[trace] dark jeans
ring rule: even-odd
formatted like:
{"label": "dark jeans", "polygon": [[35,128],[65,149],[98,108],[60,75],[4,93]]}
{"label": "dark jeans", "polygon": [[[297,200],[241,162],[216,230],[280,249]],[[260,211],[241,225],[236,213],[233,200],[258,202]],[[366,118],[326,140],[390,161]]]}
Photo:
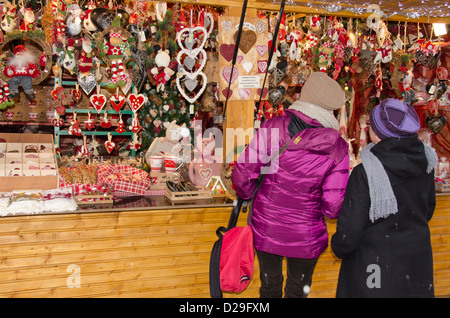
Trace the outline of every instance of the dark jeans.
{"label": "dark jeans", "polygon": [[[285,298],[305,298],[308,296],[309,288],[311,285],[313,273],[317,262],[317,258],[313,259],[287,258],[287,277],[285,289]],[[260,268],[260,277],[261,281],[260,296],[262,298],[282,298],[283,277],[282,270],[282,265],[283,257],[281,256],[264,252],[256,251]]]}
{"label": "dark jeans", "polygon": [[9,89],[10,94],[18,94],[19,92],[19,85],[22,85],[23,91],[24,89],[25,94],[29,95],[34,93],[34,90],[32,84],[32,77],[30,76],[14,76],[8,81]]}

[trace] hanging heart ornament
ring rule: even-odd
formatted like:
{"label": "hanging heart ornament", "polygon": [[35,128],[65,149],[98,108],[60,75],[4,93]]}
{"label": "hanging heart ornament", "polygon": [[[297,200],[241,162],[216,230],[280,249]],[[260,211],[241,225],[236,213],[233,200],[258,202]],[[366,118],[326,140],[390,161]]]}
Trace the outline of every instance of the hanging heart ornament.
{"label": "hanging heart ornament", "polygon": [[79,90],[72,90],[71,92],[73,97],[75,101],[76,102],[78,103],[81,98],[82,94],[83,93]]}
{"label": "hanging heart ornament", "polygon": [[92,105],[99,115],[104,106],[105,106],[107,100],[105,95],[101,94],[95,94],[90,97],[90,101]]}
{"label": "hanging heart ornament", "polygon": [[115,143],[112,140],[112,136],[109,132],[108,134],[108,139],[105,143],[105,147],[107,151],[109,154],[113,151],[115,147]]}
{"label": "hanging heart ornament", "polygon": [[[207,78],[205,74],[201,72],[200,73],[195,76],[195,77],[191,78],[188,73],[184,74],[186,75],[188,81],[196,81],[196,76],[201,76],[202,78],[202,85],[198,92],[192,97],[189,96],[181,86],[179,77],[176,77],[176,83],[178,90],[183,97],[190,103],[193,104],[203,93],[206,88],[207,82]],[[186,86],[186,81],[185,84]]]}
{"label": "hanging heart ornament", "polygon": [[123,106],[125,102],[125,96],[121,94],[113,94],[110,98],[110,103],[111,105],[118,114],[120,110]]}
{"label": "hanging heart ornament", "polygon": [[447,120],[448,119],[444,116],[428,116],[425,121],[427,125],[432,131],[435,134],[439,133],[440,130],[445,127]]}
{"label": "hanging heart ornament", "polygon": [[53,118],[51,122],[54,127],[60,127],[64,125],[64,120],[58,116],[57,118]]}
{"label": "hanging heart ornament", "polygon": [[128,96],[128,102],[131,109],[135,112],[141,108],[144,104],[146,101],[146,97],[142,94],[135,94],[133,93]]}
{"label": "hanging heart ornament", "polygon": [[78,77],[78,83],[81,88],[82,88],[86,95],[88,95],[93,91],[97,84],[97,81],[94,74],[85,75],[79,74]]}
{"label": "hanging heart ornament", "polygon": [[[198,54],[203,48],[208,38],[208,32],[204,27],[198,26],[197,27],[191,28],[186,28],[177,33],[177,42],[182,52],[193,58],[195,58]],[[198,47],[194,49],[192,48],[195,41],[189,41],[185,43],[182,40],[186,33],[191,34],[191,31],[193,35],[194,34],[198,32],[200,32],[203,34],[202,41]],[[186,38],[189,40],[190,37]]]}

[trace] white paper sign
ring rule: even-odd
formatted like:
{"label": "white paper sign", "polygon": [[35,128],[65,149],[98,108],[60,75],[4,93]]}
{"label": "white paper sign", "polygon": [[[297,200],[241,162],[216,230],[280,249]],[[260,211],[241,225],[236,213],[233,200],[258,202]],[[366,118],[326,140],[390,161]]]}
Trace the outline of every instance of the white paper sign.
{"label": "white paper sign", "polygon": [[260,76],[239,76],[238,79],[238,87],[241,88],[260,88]]}

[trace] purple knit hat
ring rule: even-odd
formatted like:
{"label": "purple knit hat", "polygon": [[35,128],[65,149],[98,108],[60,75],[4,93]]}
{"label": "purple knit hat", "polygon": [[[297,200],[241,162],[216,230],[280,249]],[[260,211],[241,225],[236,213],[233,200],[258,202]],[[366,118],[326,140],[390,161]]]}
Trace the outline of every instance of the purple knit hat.
{"label": "purple knit hat", "polygon": [[392,137],[400,138],[413,136],[420,128],[420,122],[417,114],[413,107],[397,99],[389,98],[384,100],[378,105],[374,107],[370,115],[370,125],[375,134],[381,139]]}

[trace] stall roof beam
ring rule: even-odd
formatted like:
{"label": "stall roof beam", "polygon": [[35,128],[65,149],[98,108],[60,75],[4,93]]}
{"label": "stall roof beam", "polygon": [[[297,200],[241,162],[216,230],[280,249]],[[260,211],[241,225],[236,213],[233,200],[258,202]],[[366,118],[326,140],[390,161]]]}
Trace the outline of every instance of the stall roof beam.
{"label": "stall roof beam", "polygon": [[[349,17],[367,19],[373,12],[369,6],[378,5],[382,13],[382,19],[393,21],[401,21],[427,23],[443,23],[450,24],[450,1],[440,0],[429,1],[427,0],[406,0],[400,1],[394,0],[376,2],[368,0],[346,0],[330,2],[326,1],[291,0],[286,3],[285,12],[299,13],[311,15],[315,14],[319,15]],[[231,0],[227,1],[213,0],[194,0],[178,1],[168,0],[171,2],[178,2],[182,4],[194,4],[208,6],[231,7],[242,7],[243,0]],[[246,7],[261,10],[278,12],[280,0],[249,0]]]}

